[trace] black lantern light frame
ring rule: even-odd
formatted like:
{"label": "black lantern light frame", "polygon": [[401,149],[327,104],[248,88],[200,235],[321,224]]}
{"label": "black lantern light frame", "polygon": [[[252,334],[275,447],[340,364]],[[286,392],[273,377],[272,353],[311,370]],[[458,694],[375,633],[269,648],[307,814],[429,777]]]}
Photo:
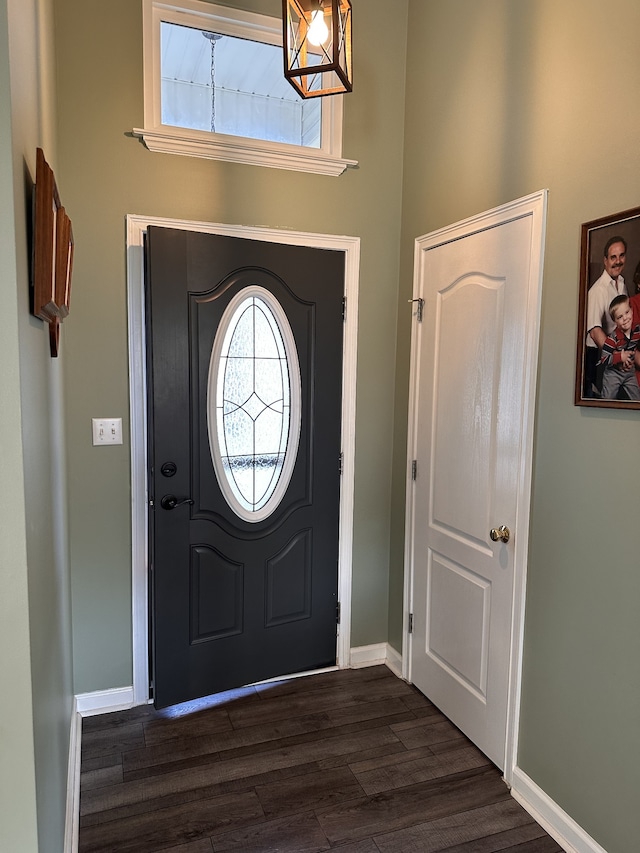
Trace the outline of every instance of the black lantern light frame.
{"label": "black lantern light frame", "polygon": [[[284,75],[303,99],[352,92],[352,10],[350,0],[283,0]],[[326,40],[319,45],[313,44],[309,37],[314,13],[322,12],[328,32]]]}

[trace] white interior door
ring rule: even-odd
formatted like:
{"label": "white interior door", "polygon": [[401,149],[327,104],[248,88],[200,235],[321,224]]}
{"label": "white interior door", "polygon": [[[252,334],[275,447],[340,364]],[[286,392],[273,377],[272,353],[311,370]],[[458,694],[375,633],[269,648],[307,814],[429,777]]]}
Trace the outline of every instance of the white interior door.
{"label": "white interior door", "polygon": [[510,695],[516,701],[528,523],[533,415],[539,318],[544,194],[539,194],[416,240],[414,299],[416,309],[412,345],[412,389],[409,448],[413,471],[408,497],[408,554],[410,565],[409,607],[413,625],[410,640],[410,678],[501,770],[505,768]]}

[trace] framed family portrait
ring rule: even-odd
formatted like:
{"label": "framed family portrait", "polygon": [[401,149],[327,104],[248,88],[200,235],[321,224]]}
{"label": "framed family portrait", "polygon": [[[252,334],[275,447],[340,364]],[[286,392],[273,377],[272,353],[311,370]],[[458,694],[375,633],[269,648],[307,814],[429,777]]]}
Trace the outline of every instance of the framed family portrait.
{"label": "framed family portrait", "polygon": [[575,390],[575,404],[580,406],[640,409],[640,207],[584,223],[581,230],[577,356]]}

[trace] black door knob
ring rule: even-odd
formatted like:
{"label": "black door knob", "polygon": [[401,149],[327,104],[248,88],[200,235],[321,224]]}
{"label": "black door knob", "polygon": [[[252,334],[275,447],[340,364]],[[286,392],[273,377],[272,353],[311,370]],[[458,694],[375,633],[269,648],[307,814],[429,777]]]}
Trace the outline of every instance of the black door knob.
{"label": "black door knob", "polygon": [[166,510],[172,510],[185,504],[194,504],[193,500],[187,497],[183,497],[179,498],[174,495],[164,495],[161,500],[161,507]]}

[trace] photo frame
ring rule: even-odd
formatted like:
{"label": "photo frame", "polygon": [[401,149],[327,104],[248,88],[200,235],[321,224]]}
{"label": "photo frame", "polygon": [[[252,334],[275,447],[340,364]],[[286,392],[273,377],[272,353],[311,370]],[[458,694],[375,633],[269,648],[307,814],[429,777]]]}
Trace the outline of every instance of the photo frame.
{"label": "photo frame", "polygon": [[31,309],[32,314],[49,324],[50,348],[52,357],[58,356],[61,322],[69,313],[74,243],[71,221],[60,201],[54,174],[46,160],[42,149],[38,148],[36,152],[36,176],[33,207],[33,253]]}
{"label": "photo frame", "polygon": [[64,207],[59,207],[57,212],[56,235],[55,293],[55,300],[59,316],[63,319],[68,316],[69,312],[74,243],[72,225]]}
{"label": "photo frame", "polygon": [[[640,207],[583,223],[581,229],[577,354],[574,405],[605,408],[640,409],[640,331],[634,331],[640,324]],[[617,300],[614,309],[616,321],[611,318],[610,307],[613,298],[625,295],[629,298],[627,309],[625,299]],[[637,346],[638,357],[633,356]],[[630,359],[636,362],[630,366]]]}

